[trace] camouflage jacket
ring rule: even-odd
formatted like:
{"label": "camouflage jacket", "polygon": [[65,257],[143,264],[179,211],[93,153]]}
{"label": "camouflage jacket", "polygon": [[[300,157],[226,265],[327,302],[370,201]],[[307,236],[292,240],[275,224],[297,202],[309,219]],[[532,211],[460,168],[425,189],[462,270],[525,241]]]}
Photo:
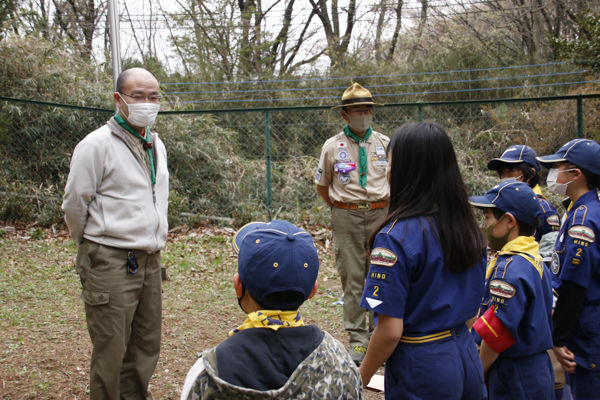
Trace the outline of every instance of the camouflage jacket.
{"label": "camouflage jacket", "polygon": [[298,366],[283,387],[274,390],[262,391],[236,386],[219,378],[217,365],[216,348],[205,351],[202,355],[203,369],[196,378],[187,398],[183,392],[181,397],[190,400],[229,399],[233,400],[272,399],[363,399],[362,381],[358,370],[342,344],[325,331],[324,338],[320,345],[302,362]]}

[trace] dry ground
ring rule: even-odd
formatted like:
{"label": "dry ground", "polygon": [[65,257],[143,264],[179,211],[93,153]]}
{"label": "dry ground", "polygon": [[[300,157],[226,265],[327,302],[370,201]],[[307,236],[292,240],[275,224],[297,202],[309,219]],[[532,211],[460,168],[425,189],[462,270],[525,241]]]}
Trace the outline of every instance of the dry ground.
{"label": "dry ground", "polygon": [[[0,399],[86,399],[89,380],[88,371],[91,352],[91,346],[85,321],[83,303],[79,300],[80,286],[79,279],[74,269],[76,248],[65,230],[45,230],[23,227],[6,231],[0,225]],[[237,305],[231,279],[237,268],[237,258],[229,248],[233,229],[207,226],[198,228],[178,227],[171,231],[163,257],[170,280],[164,282],[162,349],[151,387],[155,399],[178,399],[187,372],[201,351],[216,345],[226,339],[228,331],[243,322],[244,317]],[[341,287],[333,260],[330,231],[324,228],[304,226],[315,238],[320,255],[319,292],[301,308],[305,322],[317,325],[347,345],[347,338],[343,331],[341,307],[331,304],[340,298]],[[368,391],[364,396],[368,399],[383,399],[383,394]]]}

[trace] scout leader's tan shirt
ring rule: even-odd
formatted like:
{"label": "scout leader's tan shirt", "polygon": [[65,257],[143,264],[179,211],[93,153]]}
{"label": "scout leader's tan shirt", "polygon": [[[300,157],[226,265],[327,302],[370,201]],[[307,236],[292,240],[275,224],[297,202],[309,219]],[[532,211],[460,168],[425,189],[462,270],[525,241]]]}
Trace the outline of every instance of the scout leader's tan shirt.
{"label": "scout leader's tan shirt", "polygon": [[[341,132],[326,141],[323,146],[315,181],[318,185],[329,186],[329,197],[332,202],[355,203],[363,201],[375,202],[389,199],[389,187],[386,176],[387,159],[386,152],[390,139],[386,136],[373,130],[366,144],[366,150],[368,163],[366,188],[361,188],[359,177],[360,172],[359,161],[359,144],[353,139]],[[335,163],[355,162],[357,168],[345,174],[334,171]]]}

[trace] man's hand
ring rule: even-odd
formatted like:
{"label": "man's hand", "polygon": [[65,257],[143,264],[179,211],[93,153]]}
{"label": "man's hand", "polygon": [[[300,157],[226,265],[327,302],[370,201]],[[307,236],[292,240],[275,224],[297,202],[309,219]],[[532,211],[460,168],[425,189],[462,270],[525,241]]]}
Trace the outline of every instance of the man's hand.
{"label": "man's hand", "polygon": [[329,186],[324,186],[320,185],[316,184],[317,191],[321,197],[327,204],[329,208],[333,208],[333,204],[331,201],[329,197]]}
{"label": "man's hand", "polygon": [[575,373],[575,368],[577,364],[574,360],[576,356],[566,347],[554,347],[553,351],[562,368],[567,372],[571,373]]}

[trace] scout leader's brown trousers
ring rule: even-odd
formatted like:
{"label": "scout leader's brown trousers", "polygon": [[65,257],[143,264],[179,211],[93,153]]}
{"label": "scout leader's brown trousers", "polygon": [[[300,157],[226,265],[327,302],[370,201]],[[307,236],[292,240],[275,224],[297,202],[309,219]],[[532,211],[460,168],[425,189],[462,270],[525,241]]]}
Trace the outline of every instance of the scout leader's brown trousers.
{"label": "scout leader's brown trousers", "polygon": [[[371,260],[365,255],[369,236],[387,216],[388,206],[381,209],[371,210],[366,212],[332,208],[331,224],[334,241],[334,250],[338,272],[341,278],[344,295],[343,313],[344,317],[344,327],[349,336],[350,347],[361,346],[367,348],[371,333],[374,329],[373,314],[360,307],[360,302],[363,294],[364,282],[367,276]],[[366,320],[369,314],[369,328],[366,327]]]}
{"label": "scout leader's brown trousers", "polygon": [[90,336],[93,346],[90,371],[90,400],[152,399],[148,386],[159,357],[161,333],[161,286],[160,253],[150,254],[140,251],[134,251],[139,267],[136,274],[127,274],[127,250],[102,245],[86,240],[78,249],[76,268],[82,283],[82,292],[81,297],[85,303],[86,319]]}

